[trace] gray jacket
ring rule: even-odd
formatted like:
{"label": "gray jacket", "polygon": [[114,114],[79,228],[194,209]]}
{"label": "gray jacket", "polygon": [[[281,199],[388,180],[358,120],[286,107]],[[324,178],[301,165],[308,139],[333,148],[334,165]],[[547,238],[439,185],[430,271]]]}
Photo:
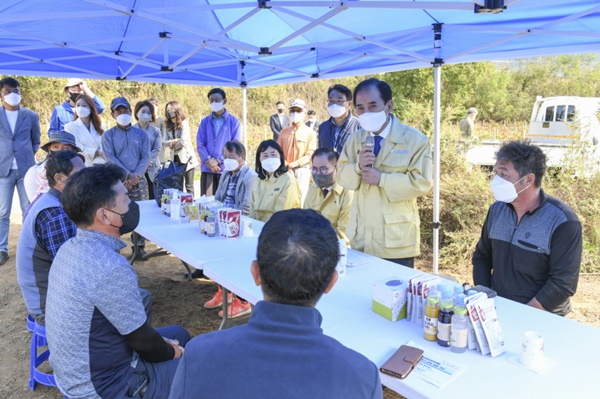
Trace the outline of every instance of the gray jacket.
{"label": "gray jacket", "polygon": [[[251,196],[254,183],[257,177],[257,173],[246,164],[244,164],[238,173],[240,174],[235,193],[235,208],[242,210],[242,214],[247,215],[249,214]],[[217,191],[215,195],[216,200],[221,201],[226,197],[228,184],[231,178],[231,172],[222,173]]]}
{"label": "gray jacket", "polygon": [[18,112],[14,135],[11,131],[4,107],[0,107],[0,177],[6,177],[10,173],[13,157],[16,159],[18,170],[23,177],[26,174],[28,169],[35,164],[35,160],[34,155],[40,147],[40,128],[38,115],[34,112],[20,105]]}

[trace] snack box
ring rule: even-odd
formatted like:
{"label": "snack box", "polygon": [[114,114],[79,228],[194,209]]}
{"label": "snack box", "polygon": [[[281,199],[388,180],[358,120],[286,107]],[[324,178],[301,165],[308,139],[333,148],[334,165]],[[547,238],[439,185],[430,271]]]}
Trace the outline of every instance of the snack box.
{"label": "snack box", "polygon": [[376,313],[389,320],[394,322],[403,319],[407,317],[407,296],[408,286],[407,282],[397,277],[393,276],[373,283],[372,310]]}

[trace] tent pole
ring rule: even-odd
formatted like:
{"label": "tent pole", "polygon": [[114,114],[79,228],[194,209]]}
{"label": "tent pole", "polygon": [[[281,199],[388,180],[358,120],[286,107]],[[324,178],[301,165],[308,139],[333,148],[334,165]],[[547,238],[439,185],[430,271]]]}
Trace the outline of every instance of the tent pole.
{"label": "tent pole", "polygon": [[441,53],[442,37],[442,23],[433,24],[435,59],[432,63],[434,75],[434,108],[433,129],[434,141],[433,145],[434,149],[433,159],[434,163],[433,174],[434,181],[433,188],[433,219],[432,223],[433,233],[433,241],[432,272],[436,275],[439,271],[439,235],[441,224],[439,220],[440,214],[439,206],[440,202],[440,132],[441,110],[441,67],[445,61],[440,57]]}
{"label": "tent pole", "polygon": [[243,143],[245,148],[248,149],[248,140],[247,119],[247,88],[244,86],[242,89],[242,104],[243,132]]}
{"label": "tent pole", "polygon": [[433,128],[434,132],[434,175],[433,198],[433,255],[432,266],[434,275],[438,273],[439,257],[439,232],[440,224],[439,220],[440,184],[440,130],[441,108],[440,104],[441,96],[441,65],[435,64],[434,68],[434,124]]}

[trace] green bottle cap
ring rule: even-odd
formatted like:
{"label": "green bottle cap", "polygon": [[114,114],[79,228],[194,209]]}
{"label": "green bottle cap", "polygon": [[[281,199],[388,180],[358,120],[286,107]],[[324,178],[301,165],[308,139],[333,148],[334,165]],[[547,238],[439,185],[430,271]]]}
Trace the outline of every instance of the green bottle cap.
{"label": "green bottle cap", "polygon": [[466,315],[467,313],[467,309],[463,306],[456,306],[454,309],[454,313],[457,314]]}
{"label": "green bottle cap", "polygon": [[435,296],[429,296],[427,299],[428,304],[435,305],[437,305],[439,302],[439,298]]}
{"label": "green bottle cap", "polygon": [[451,310],[453,307],[453,302],[445,300],[441,302],[441,308],[445,310]]}

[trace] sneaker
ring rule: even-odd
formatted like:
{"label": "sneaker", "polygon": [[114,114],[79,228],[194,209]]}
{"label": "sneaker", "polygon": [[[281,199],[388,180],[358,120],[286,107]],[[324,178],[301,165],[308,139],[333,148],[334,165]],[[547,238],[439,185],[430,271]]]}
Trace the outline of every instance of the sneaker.
{"label": "sneaker", "polygon": [[[240,299],[236,297],[228,307],[228,318],[235,318],[243,316],[251,313],[252,309],[251,304],[248,302],[243,303]],[[223,312],[222,310],[218,312],[219,317],[223,317]]]}
{"label": "sneaker", "polygon": [[0,265],[2,265],[6,263],[8,258],[9,257],[7,253],[3,251],[0,251]]}
{"label": "sneaker", "polygon": [[[217,308],[222,306],[222,302],[223,292],[221,286],[218,286],[218,289],[214,296],[208,301],[204,304],[204,308],[208,309],[212,309]],[[232,304],[232,294],[230,291],[228,294],[227,300],[228,298],[228,304]]]}

